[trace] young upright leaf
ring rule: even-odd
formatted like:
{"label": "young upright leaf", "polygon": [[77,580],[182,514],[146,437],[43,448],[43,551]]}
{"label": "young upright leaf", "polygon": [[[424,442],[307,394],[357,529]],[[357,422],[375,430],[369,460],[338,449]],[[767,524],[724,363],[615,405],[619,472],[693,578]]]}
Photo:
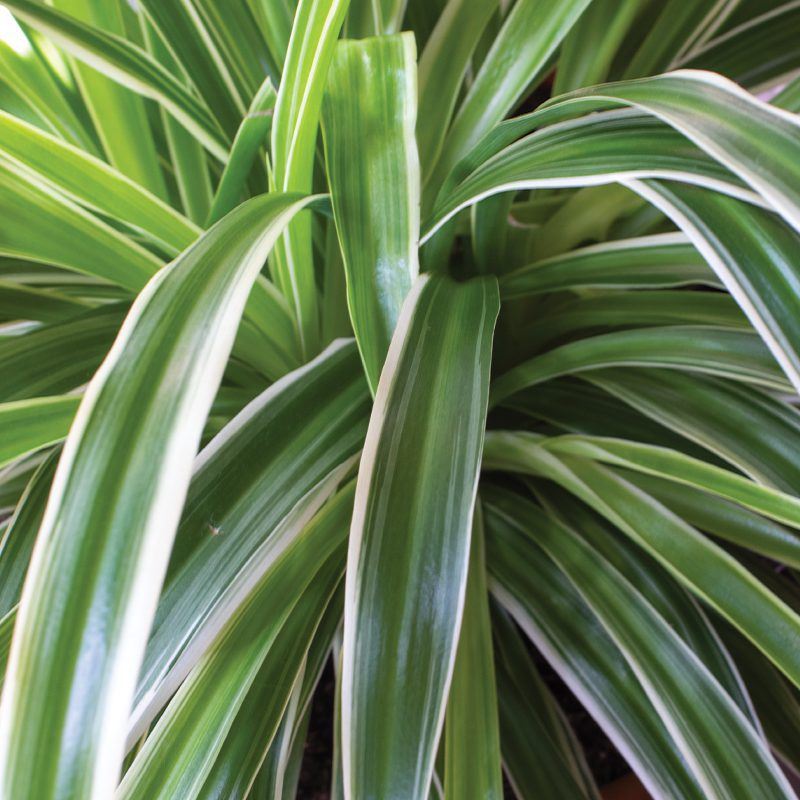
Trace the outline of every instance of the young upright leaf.
{"label": "young upright leaf", "polygon": [[501,121],[523,94],[526,88],[540,80],[552,55],[564,37],[591,0],[517,0],[492,45],[455,118],[442,148],[440,159],[431,173],[426,197],[432,202],[441,184],[453,168],[492,127]]}
{"label": "young upright leaf", "polygon": [[349,549],[345,605],[342,700],[343,750],[345,792],[348,797],[426,797],[429,788],[456,651],[467,573],[470,535],[486,411],[492,334],[499,303],[495,279],[477,279],[460,285],[442,276],[419,278],[406,301],[380,381],[359,474]]}
{"label": "young upright leaf", "polygon": [[[271,136],[271,152],[274,184],[278,191],[310,192],[311,188],[322,99],[337,38],[349,5],[349,0],[299,0],[277,97]],[[289,229],[278,246],[273,261],[277,282],[296,315],[301,353],[312,356],[317,348],[319,332],[318,305],[313,256],[311,222],[306,215],[302,215]]]}
{"label": "young upright leaf", "polygon": [[260,149],[267,145],[268,134],[271,128],[276,96],[271,80],[267,78],[256,93],[236,134],[228,159],[216,190],[206,224],[211,225],[230,211],[240,200],[243,193],[248,175]]}
{"label": "young upright leaf", "polygon": [[272,194],[243,205],[151,281],[135,303],[109,355],[89,385],[61,457],[22,596],[0,715],[0,791],[9,796],[108,798],[113,793],[122,762],[127,719],[138,672],[202,429],[223,371],[250,288],[279,232],[308,200]]}
{"label": "young upright leaf", "polygon": [[[344,260],[350,315],[370,386],[374,394],[403,301],[418,273],[419,205],[419,166],[415,139],[416,105],[416,72],[414,39],[408,34],[339,43],[331,66],[323,115],[326,161],[337,230]],[[362,157],[353,160],[353,152],[359,150]]]}

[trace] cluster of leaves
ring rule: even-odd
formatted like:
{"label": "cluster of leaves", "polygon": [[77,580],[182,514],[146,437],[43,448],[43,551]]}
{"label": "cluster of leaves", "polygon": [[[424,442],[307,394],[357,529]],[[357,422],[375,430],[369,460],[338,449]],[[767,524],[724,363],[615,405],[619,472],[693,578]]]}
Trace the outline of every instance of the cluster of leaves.
{"label": "cluster of leaves", "polygon": [[0,550],[0,794],[7,799],[293,798],[316,685],[330,656],[337,673],[332,797],[352,800],[501,798],[503,771],[518,798],[598,798],[599,790],[567,720],[537,672],[532,649],[550,664],[607,734],[654,798],[793,798],[790,776],[800,770],[800,413],[800,79],[800,3],[763,0],[4,0],[9,32],[0,50],[0,503],[5,512]]}

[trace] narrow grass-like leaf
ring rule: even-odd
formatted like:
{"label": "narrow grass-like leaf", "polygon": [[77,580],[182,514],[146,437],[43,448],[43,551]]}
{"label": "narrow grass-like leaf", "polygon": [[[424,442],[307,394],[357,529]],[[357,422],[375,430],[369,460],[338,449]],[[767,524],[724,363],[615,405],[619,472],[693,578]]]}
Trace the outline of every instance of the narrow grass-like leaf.
{"label": "narrow grass-like leaf", "polygon": [[0,617],[4,617],[17,606],[36,537],[40,526],[58,458],[60,454],[58,450],[54,450],[37,469],[30,481],[0,541]]}
{"label": "narrow grass-like leaf", "polygon": [[[90,66],[76,63],[73,70],[80,92],[109,162],[121,172],[160,198],[166,198],[166,187],[143,100]],[[125,34],[123,17],[119,0],[54,0],[53,7],[86,23],[121,37]]]}
{"label": "narrow grass-like leaf", "polygon": [[691,457],[673,450],[620,439],[596,437],[560,437],[543,442],[543,446],[551,452],[596,460],[662,477],[709,491],[781,522],[800,528],[800,500],[796,497],[756,483],[742,476]]}
{"label": "narrow grass-like leaf", "polygon": [[277,95],[271,81],[268,77],[254,96],[246,115],[238,129],[222,175],[214,195],[206,224],[210,225],[217,221],[230,211],[240,200],[243,193],[248,175],[260,149],[267,144]]}
{"label": "narrow grass-like leaf", "polygon": [[553,104],[565,110],[571,107],[583,112],[620,104],[631,105],[665,121],[759,192],[786,221],[800,231],[800,118],[761,101],[723,77],[704,71],[682,70],[660,76],[583,90],[556,100]]}
{"label": "narrow grass-like leaf", "polygon": [[694,487],[636,472],[625,471],[626,480],[638,487],[664,505],[688,523],[721,539],[800,570],[800,534],[733,502]]}
{"label": "narrow grass-like leaf", "polygon": [[64,396],[54,396],[28,399],[0,404],[0,466],[5,465],[25,455],[62,440],[67,434],[80,401],[80,397]]}
{"label": "narrow grass-like leaf", "polygon": [[360,468],[349,550],[345,607],[342,710],[345,792],[349,797],[427,796],[454,661],[466,582],[469,544],[487,400],[491,340],[499,303],[494,279],[479,279],[461,284],[439,276],[419,278],[406,301],[383,371]]}
{"label": "narrow grass-like leaf", "polygon": [[[416,60],[413,36],[403,35],[339,43],[330,70],[323,112],[326,164],[338,236],[343,255],[350,315],[371,390],[375,390],[404,299],[419,271],[417,252],[419,233],[419,166],[414,133],[416,118]],[[352,160],[353,150],[366,144],[362,159]]]}
{"label": "narrow grass-like leaf", "polygon": [[85,24],[36,0],[8,0],[5,4],[17,17],[45,34],[77,58],[136,92],[159,102],[199,139],[212,155],[221,160],[226,159],[228,143],[211,113],[184,85],[144,51],[122,38]]}
{"label": "narrow grass-like leaf", "polygon": [[0,342],[0,371],[8,376],[0,389],[0,401],[19,400],[74,390],[90,379],[108,351],[121,325],[128,308],[127,304],[109,304],[60,322],[44,326]]}
{"label": "narrow grass-like leaf", "polygon": [[[696,655],[679,637],[628,580],[588,544],[568,528],[549,520],[531,504],[525,506],[524,523],[530,534],[548,553],[567,575],[619,647],[707,794],[720,797],[756,796],[767,798],[791,798],[793,793],[788,782],[755,729]],[[733,762],[730,757],[731,752],[738,755]]]}
{"label": "narrow grass-like leaf", "polygon": [[[271,152],[274,184],[278,190],[307,192],[311,190],[316,141],[323,95],[339,32],[349,5],[349,0],[299,0],[283,72],[284,77],[279,86],[271,135]],[[277,248],[273,263],[277,283],[289,301],[297,319],[300,348],[304,356],[316,352],[319,333],[318,300],[314,273],[311,222],[302,215],[290,228]]]}
{"label": "narrow grass-like leaf", "polygon": [[800,278],[794,258],[800,240],[793,230],[774,215],[732,199],[691,187],[678,185],[666,186],[653,182],[635,182],[629,185],[669,216],[689,237],[742,309],[796,389],[800,388],[800,333],[797,323],[800,306],[797,289]]}
{"label": "narrow grass-like leaf", "polygon": [[500,716],[503,765],[516,795],[523,799],[561,800],[565,797],[597,800],[599,793],[569,723],[536,670],[520,636],[508,615],[498,606],[492,616],[497,677],[498,711]]}
{"label": "narrow grass-like leaf", "polygon": [[0,209],[4,222],[0,234],[0,254],[57,265],[93,276],[138,292],[163,263],[160,258],[67,198],[54,193],[50,186],[21,169],[13,162],[0,158]]}
{"label": "narrow grass-like leaf", "polygon": [[417,137],[422,167],[426,174],[436,162],[458,99],[459,92],[471,59],[487,24],[497,8],[499,0],[449,0],[438,19],[420,56],[419,67],[419,114],[417,128]]}
{"label": "narrow grass-like leaf", "polygon": [[501,295],[505,300],[553,291],[606,288],[611,289],[634,289],[674,287],[694,284],[719,285],[718,280],[697,251],[683,235],[669,233],[634,239],[615,241],[589,246],[536,262],[503,276],[500,280]]}
{"label": "narrow grass-like leaf", "polygon": [[800,433],[800,415],[789,405],[745,385],[687,374],[654,370],[605,370],[585,376],[592,382],[625,401],[638,410],[716,453],[755,480],[790,493],[800,492],[800,471],[793,442]]}
{"label": "narrow grass-like leaf", "polygon": [[513,6],[458,111],[442,148],[441,155],[435,168],[430,174],[430,188],[427,193],[432,201],[440,186],[449,173],[489,129],[500,122],[522,96],[526,88],[540,79],[552,55],[571,27],[589,4],[590,0],[519,0]]}
{"label": "narrow grass-like leaf", "polygon": [[630,667],[606,631],[566,577],[525,532],[524,523],[518,521],[515,514],[504,509],[504,497],[493,494],[486,507],[488,565],[491,577],[490,589],[606,733],[654,797],[702,800],[706,798]]}
{"label": "narrow grass-like leaf", "polygon": [[254,199],[213,229],[168,268],[160,272],[138,298],[112,350],[88,388],[61,458],[23,592],[18,619],[20,633],[12,647],[0,717],[0,785],[5,794],[29,793],[43,799],[73,794],[97,799],[111,796],[121,768],[127,718],[138,672],[202,428],[223,371],[251,285],[281,229],[308,201],[280,195]]}
{"label": "narrow grass-like leaf", "polygon": [[[249,403],[200,454],[173,550],[164,590],[157,610],[136,693],[129,742],[137,740],[238,605],[243,595],[301,531],[306,520],[336,487],[338,470],[347,466],[363,444],[369,407],[369,396],[353,342],[335,344],[310,364],[288,375]],[[247,462],[251,467],[243,471],[236,466]]]}
{"label": "narrow grass-like leaf", "polygon": [[[761,583],[728,553],[647,495],[605,467],[580,458],[559,457],[534,442],[529,435],[494,433],[487,436],[485,463],[490,468],[501,463],[507,468],[538,475],[553,480],[584,501],[643,547],[673,574],[738,628],[772,660],[796,685],[800,685],[800,656],[793,644],[800,632],[800,616]],[[769,491],[756,486],[756,490]]]}
{"label": "narrow grass-like leaf", "polygon": [[656,327],[608,333],[577,340],[546,352],[513,368],[494,381],[492,387],[492,405],[496,404],[525,388],[559,376],[608,367],[634,367],[649,366],[702,372],[789,392],[791,388],[760,339],[751,332],[708,327],[673,326],[664,328]]}
{"label": "narrow grass-like leaf", "polygon": [[487,800],[499,800],[503,797],[497,703],[491,629],[486,581],[485,551],[482,515],[478,505],[474,517],[464,609],[446,714],[444,787],[447,800],[465,800],[472,798]]}
{"label": "narrow grass-like leaf", "polygon": [[274,566],[251,590],[173,698],[122,781],[116,796],[120,800],[179,797],[191,800],[199,795],[241,706],[249,698],[254,681],[263,681],[261,710],[267,743],[277,728],[315,630],[344,569],[344,546],[353,494],[352,487],[324,509]]}
{"label": "narrow grass-like leaf", "polygon": [[0,111],[0,150],[23,164],[52,186],[74,200],[140,229],[177,253],[190,245],[201,231],[168,205],[99,159],[15,117]]}

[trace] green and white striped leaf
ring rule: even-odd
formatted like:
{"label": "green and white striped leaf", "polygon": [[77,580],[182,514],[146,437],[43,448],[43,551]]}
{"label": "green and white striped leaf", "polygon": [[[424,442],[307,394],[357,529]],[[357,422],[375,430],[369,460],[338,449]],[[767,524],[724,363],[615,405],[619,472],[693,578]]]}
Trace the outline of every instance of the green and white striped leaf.
{"label": "green and white striped leaf", "polygon": [[343,656],[342,715],[345,794],[353,797],[427,796],[455,657],[465,589],[471,527],[486,410],[492,334],[499,303],[495,279],[477,279],[460,285],[442,276],[420,276],[405,303],[381,378],[359,473],[348,558]]}
{"label": "green and white striped leaf", "polygon": [[36,0],[4,0],[4,4],[21,20],[29,24],[47,36],[77,58],[135,92],[157,101],[196,137],[210,153],[221,160],[226,158],[228,143],[211,113],[184,85],[144,51],[120,37],[83,23],[76,19]]}
{"label": "green and white striped leaf", "polygon": [[23,591],[18,618],[19,633],[12,646],[0,715],[0,785],[5,794],[31,793],[43,799],[71,794],[102,799],[112,794],[122,763],[127,717],[169,553],[204,422],[220,380],[251,285],[281,229],[309,201],[278,195],[255,199],[215,227],[167,269],[160,272],[136,301],[109,355],[87,390],[63,451]]}
{"label": "green and white striped leaf", "polygon": [[497,606],[492,616],[495,646],[495,660],[498,679],[498,709],[500,717],[503,765],[516,796],[525,799],[559,800],[566,797],[598,799],[599,794],[577,740],[564,715],[542,680],[509,616]]}
{"label": "green and white striped leaf", "polygon": [[[314,633],[330,597],[339,582],[344,566],[344,547],[353,495],[352,487],[335,498],[281,556],[272,569],[256,582],[172,699],[122,781],[116,795],[118,799],[182,797],[191,800],[199,795],[243,703],[259,698],[266,745],[276,732]],[[257,682],[262,685],[255,698],[251,693]]]}
{"label": "green and white striped leaf", "polygon": [[[525,524],[531,535],[567,575],[618,646],[708,796],[729,797],[747,796],[792,798],[792,789],[757,731],[696,655],[626,578],[598,552],[568,528],[549,520],[532,506],[525,506]],[[738,754],[734,762],[730,757],[731,753]]]}
{"label": "green and white striped leaf", "polygon": [[201,231],[168,205],[121,173],[90,154],[41,130],[11,115],[0,111],[0,152],[19,162],[48,184],[73,200],[139,229],[176,254],[192,243]]}
{"label": "green and white striped leaf", "polygon": [[138,684],[129,733],[129,745],[137,741],[253,585],[291,545],[308,520],[333,491],[363,444],[369,410],[369,396],[353,342],[338,342],[306,366],[286,376],[244,408],[199,455],[173,548],[165,586],[157,609]]}
{"label": "green and white striped leaf", "polygon": [[[800,616],[761,583],[728,553],[640,490],[603,466],[584,459],[567,456],[558,457],[525,434],[492,433],[486,437],[485,466],[492,469],[499,466],[552,479],[588,504],[651,554],[674,575],[739,629],[771,659],[796,685],[800,684],[800,658],[794,644],[800,632]],[[754,485],[756,491],[772,491]]]}
{"label": "green and white striped leaf", "polygon": [[266,78],[254,96],[246,115],[238,129],[229,155],[212,201],[206,225],[211,225],[233,209],[240,200],[245,188],[247,177],[261,148],[267,145],[277,95],[270,79]]}
{"label": "green and white striped leaf", "polygon": [[0,466],[4,466],[26,455],[58,442],[66,436],[80,401],[80,397],[64,395],[49,397],[41,397],[0,404]]}
{"label": "green and white striped leaf", "polygon": [[705,800],[705,795],[627,662],[607,632],[568,579],[525,532],[525,521],[517,518],[518,499],[514,498],[511,510],[507,509],[507,493],[493,494],[486,504],[487,548],[492,592],[609,737],[653,797]]}
{"label": "green and white striped leaf", "polygon": [[[344,262],[350,315],[371,390],[375,391],[403,301],[419,271],[418,257],[420,185],[419,164],[414,134],[416,119],[416,56],[413,36],[406,34],[338,43],[331,67],[323,112],[326,163],[337,230]],[[354,160],[352,154],[363,147],[363,158]]]}
{"label": "green and white striped leaf", "polygon": [[446,714],[444,789],[447,800],[482,798],[486,800],[499,800],[503,797],[498,710],[486,576],[484,534],[481,510],[478,504],[474,518],[464,608]]}
{"label": "green and white striped leaf", "polygon": [[676,326],[643,328],[602,334],[577,340],[550,350],[513,368],[495,380],[492,385],[492,406],[524,389],[560,376],[611,367],[657,367],[700,372],[786,392],[791,391],[791,385],[784,377],[759,337],[750,332],[719,328]]}
{"label": "green and white striped leaf", "polygon": [[[337,40],[350,0],[299,0],[283,71],[284,77],[279,86],[271,135],[271,153],[274,185],[280,191],[297,191],[305,193],[311,191],[316,142],[324,91]],[[276,281],[292,307],[296,318],[301,352],[307,356],[316,352],[319,333],[318,302],[313,264],[312,233],[310,219],[301,217],[289,230],[278,247],[273,263]]]}

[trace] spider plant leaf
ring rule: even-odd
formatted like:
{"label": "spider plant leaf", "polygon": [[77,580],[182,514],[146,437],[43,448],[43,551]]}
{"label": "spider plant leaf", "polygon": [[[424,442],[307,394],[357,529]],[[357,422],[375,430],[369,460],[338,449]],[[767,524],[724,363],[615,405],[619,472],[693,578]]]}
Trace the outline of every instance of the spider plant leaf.
{"label": "spider plant leaf", "polygon": [[353,495],[352,487],[332,501],[252,589],[172,699],[122,781],[115,797],[121,800],[182,797],[191,800],[199,796],[229,731],[245,701],[258,700],[265,745],[274,736],[316,629],[334,589],[340,581],[344,565],[345,542]]}
{"label": "spider plant leaf", "polygon": [[40,526],[59,454],[57,449],[50,453],[37,469],[27,486],[0,541],[0,617],[4,617],[17,606],[36,537]]}
{"label": "spider plant leaf", "polygon": [[342,720],[345,795],[426,797],[430,783],[456,651],[466,581],[470,531],[488,394],[489,353],[499,302],[495,279],[480,279],[458,284],[443,276],[419,277],[404,305],[381,378],[360,467],[348,556],[343,657]]}
{"label": "spider plant leaf", "polygon": [[568,492],[550,483],[538,482],[533,488],[535,495],[546,512],[559,524],[569,528],[583,539],[633,585],[679,637],[698,657],[758,733],[763,735],[752,701],[731,657],[703,609],[669,573],[640,548],[631,548],[623,536],[607,522],[584,505],[575,502]]}
{"label": "spider plant leaf", "polygon": [[795,495],[800,489],[800,476],[792,442],[800,432],[800,416],[791,406],[762,392],[740,384],[672,371],[644,370],[604,370],[585,376],[589,380],[648,416],[706,447],[758,482]]}
{"label": "spider plant leaf", "polygon": [[592,0],[518,0],[505,19],[502,26],[456,114],[441,150],[441,154],[434,169],[430,172],[426,196],[433,200],[441,185],[450,172],[478,141],[512,109],[528,87],[540,80],[554,53],[572,26]]}
{"label": "spider plant leaf", "polygon": [[[22,595],[18,617],[19,634],[12,645],[0,718],[0,784],[6,794],[31,793],[43,799],[73,793],[89,798],[112,795],[122,763],[127,717],[182,503],[190,480],[192,461],[251,286],[282,227],[309,200],[279,195],[256,198],[228,217],[154,279],[136,301],[110,353],[86,391],[63,452]],[[80,736],[68,735],[80,718]],[[120,435],[131,444],[120,450]]]}
{"label": "spider plant leaf", "polygon": [[[183,81],[202,99],[201,106],[211,109],[227,139],[232,138],[246,110],[249,95],[245,96],[220,50],[208,25],[194,2],[189,4],[176,0],[142,0],[141,5],[148,20],[152,24],[167,47]],[[242,38],[248,34],[242,33]]]}
{"label": "spider plant leaf", "polygon": [[[265,73],[277,83],[277,65],[283,61],[272,62],[267,45],[259,31],[247,0],[233,0],[221,6],[214,0],[194,0],[195,25],[202,31],[196,17],[203,21],[206,34],[203,38],[212,44],[206,46],[209,52],[219,56],[215,60],[222,63],[241,97],[246,100],[254,96],[263,82]],[[162,4],[169,6],[169,2]]]}
{"label": "spider plant leaf", "polygon": [[[582,458],[563,456],[538,445],[526,434],[492,434],[487,436],[485,456],[487,467],[497,466],[498,436],[504,441],[504,464],[510,469],[514,463],[519,471],[547,476],[584,501],[650,553],[692,591],[712,606],[750,639],[797,685],[800,680],[797,650],[791,645],[800,630],[800,617],[729,554],[658,503],[604,466]],[[752,493],[780,494],[752,484]],[[790,506],[797,502],[793,497],[779,496]],[[735,483],[738,476],[731,473],[730,480]]]}
{"label": "spider plant leaf", "polygon": [[80,401],[80,397],[62,396],[33,398],[0,404],[0,467],[8,464],[25,455],[62,440],[67,434]]}
{"label": "spider plant leaf", "polygon": [[798,746],[800,731],[800,703],[791,688],[783,678],[755,648],[729,628],[722,628],[721,635],[752,693],[754,703],[763,722],[766,736],[770,744],[783,763],[791,766],[796,777],[800,768],[800,750]]}
{"label": "spider plant leaf", "polygon": [[[619,647],[703,788],[711,796],[748,796],[792,798],[793,791],[759,734],[698,657],[627,579],[594,548],[569,528],[553,522],[531,505],[525,506],[525,525],[531,536],[566,574]],[[731,751],[742,754],[734,766],[729,757]]]}
{"label": "spider plant leaf", "polygon": [[[579,91],[557,100],[549,106],[583,112],[621,105],[628,105],[659,118],[681,133],[760,194],[796,230],[800,230],[800,120],[797,116],[765,103],[727,79],[709,72],[693,70],[680,70],[668,74]],[[764,158],[761,153],[769,153],[769,158]]]}
{"label": "spider plant leaf", "polygon": [[800,31],[800,9],[793,3],[789,2],[770,10],[715,37],[680,60],[679,67],[691,69],[702,69],[726,75],[750,90],[756,90],[795,72],[800,64],[794,43]]}
{"label": "spider plant leaf", "polygon": [[[344,261],[350,316],[371,390],[375,392],[402,303],[419,271],[417,248],[419,236],[419,165],[414,134],[416,118],[416,60],[413,36],[403,35],[342,42],[337,46],[331,66],[323,112],[326,164],[337,231]],[[352,160],[353,149],[368,140],[362,159]]]}
{"label": "spider plant leaf", "polygon": [[54,290],[40,289],[0,279],[0,317],[7,320],[16,319],[34,320],[39,322],[50,323],[60,321],[66,318],[77,315],[91,307],[90,303],[79,297],[72,297]]}
{"label": "spider plant leaf", "polygon": [[266,78],[254,96],[249,108],[236,133],[232,147],[216,190],[205,226],[213,224],[235,207],[242,197],[248,175],[260,149],[267,143],[276,101],[276,94],[270,78]]}
{"label": "spider plant leaf", "polygon": [[[531,189],[595,186],[635,179],[655,178],[696,184],[761,205],[768,205],[752,188],[743,186],[725,167],[709,158],[677,131],[669,131],[665,124],[625,109],[562,120],[565,114],[575,114],[575,107],[565,103],[549,107],[500,126],[480,143],[459,166],[451,181],[445,185],[433,210],[423,225],[423,243],[460,211],[498,193]],[[527,134],[517,141],[517,133]],[[531,127],[540,129],[528,133]]]}
{"label": "spider plant leaf", "polygon": [[347,36],[355,38],[390,35],[396,34],[400,31],[408,0],[353,0],[347,19]]}
{"label": "spider plant leaf", "polygon": [[[172,168],[182,209],[188,218],[198,225],[203,223],[207,216],[212,194],[212,189],[207,155],[201,144],[171,115],[163,107],[158,112],[166,143],[167,155]],[[148,18],[142,17],[140,24],[144,45],[149,53],[163,66],[175,74],[181,74],[180,67],[173,55]]]}
{"label": "spider plant leaf", "polygon": [[[607,632],[567,578],[525,532],[525,516],[518,518],[518,498],[505,499],[507,494],[492,493],[486,500],[487,549],[491,591],[606,733],[653,797],[702,799],[706,797],[629,665]],[[511,510],[504,507],[512,501]]]}
{"label": "spider plant leaf", "polygon": [[[257,397],[230,422],[199,456],[171,556],[170,565],[143,662],[130,723],[129,744],[137,740],[242,600],[242,596],[292,543],[308,519],[337,486],[342,469],[347,470],[363,443],[369,408],[369,396],[353,342],[339,342],[303,368],[292,372]],[[235,467],[246,462],[253,467],[243,473]]]}
{"label": "spider plant leaf", "polygon": [[464,608],[446,714],[444,787],[447,800],[472,797],[499,800],[503,797],[499,729],[491,628],[486,581],[485,551],[482,515],[478,504],[474,516]]}
{"label": "spider plant leaf", "polygon": [[599,793],[574,734],[565,717],[544,683],[510,617],[500,607],[494,607],[492,616],[503,763],[507,775],[516,795],[521,798],[541,798],[545,800],[559,800],[565,797],[598,800]]}
{"label": "spider plant leaf", "polygon": [[18,18],[36,28],[78,59],[135,92],[158,102],[194,135],[213,156],[223,161],[227,155],[228,142],[208,108],[189,91],[186,86],[145,52],[125,39],[84,23],[36,0],[9,0],[5,4]]}
{"label": "spider plant leaf", "polygon": [[796,532],[745,508],[738,504],[697,488],[644,474],[626,471],[626,480],[642,490],[692,525],[721,539],[763,555],[768,558],[800,568],[800,560],[798,556],[798,536]]}
{"label": "spider plant leaf", "polygon": [[692,284],[719,286],[719,282],[693,245],[681,234],[668,233],[632,239],[612,241],[575,249],[561,255],[538,261],[503,276],[499,279],[502,299],[511,299],[553,291],[587,289],[637,289],[678,287]]}
{"label": "spider plant leaf", "polygon": [[633,182],[633,188],[673,219],[691,240],[740,306],[796,389],[800,386],[800,335],[796,322],[800,307],[794,287],[799,279],[794,257],[799,239],[794,231],[774,215],[718,195],[683,186],[663,186],[654,182]]}
{"label": "spider plant leaf", "polygon": [[[109,162],[135,182],[162,199],[166,198],[166,187],[143,99],[91,67],[77,62],[73,69],[80,92]],[[124,36],[125,32],[120,0],[54,0],[54,8],[98,28],[119,36]]]}
{"label": "spider plant leaf", "polygon": [[[100,155],[99,143],[91,130],[91,122],[80,114],[71,102],[62,82],[58,80],[37,53],[18,52],[5,41],[0,41],[0,75],[0,86],[4,83],[18,96],[26,111],[17,114],[57,135],[93,155]],[[27,46],[32,49],[30,37],[21,34]]]}
{"label": "spider plant leaf", "polygon": [[419,84],[419,111],[417,125],[417,139],[423,174],[426,175],[437,160],[459,97],[459,93],[475,50],[488,23],[498,6],[498,0],[448,0],[420,54],[418,78]]}
{"label": "spider plant leaf", "polygon": [[[340,584],[324,611],[311,643],[304,655],[302,667],[297,677],[279,727],[269,741],[270,720],[262,714],[273,688],[269,680],[269,669],[266,661],[262,669],[264,681],[257,680],[243,704],[199,796],[205,798],[245,794],[248,788],[256,797],[281,798],[286,794],[293,796],[292,786],[295,781],[292,773],[299,769],[298,756],[302,758],[313,696],[331,651],[331,644],[341,623],[344,587]],[[349,530],[352,505],[352,484],[341,491],[349,496],[348,507],[340,512],[342,530]],[[327,508],[320,512],[329,516],[338,512]],[[337,496],[330,501],[340,509],[341,503]]]}
{"label": "spider plant leaf", "polygon": [[96,277],[138,292],[163,263],[160,258],[67,198],[54,193],[50,187],[11,162],[0,158],[0,209],[5,223],[0,231],[0,254],[60,266]]}
{"label": "spider plant leaf", "polygon": [[780,522],[800,529],[800,501],[797,497],[754,482],[746,477],[672,450],[626,440],[601,437],[568,437],[555,437],[544,444],[545,448],[555,453],[592,459],[684,483],[712,492]]}
{"label": "spider plant leaf", "polygon": [[176,255],[191,244],[200,235],[200,229],[168,205],[139,185],[98,158],[31,125],[18,118],[0,111],[0,152],[21,164],[59,192],[80,204],[122,221],[148,234]]}
{"label": "spider plant leaf", "polygon": [[790,387],[759,337],[748,331],[687,326],[670,326],[635,329],[602,334],[575,341],[550,350],[513,368],[495,380],[492,385],[491,404],[496,405],[520,390],[559,376],[608,367],[635,367],[648,366],[701,372],[789,392]]}
{"label": "spider plant leaf", "polygon": [[99,366],[113,342],[128,309],[128,305],[115,303],[99,307],[64,321],[41,327],[24,334],[0,342],[0,370],[9,376],[0,390],[0,401],[19,400],[74,390],[88,381]]}
{"label": "spider plant leaf", "polygon": [[642,0],[593,0],[566,36],[560,52],[553,90],[555,96],[573,90],[602,83],[606,80],[619,46],[630,30],[636,18],[648,4]]}
{"label": "spider plant leaf", "polygon": [[683,3],[679,0],[667,0],[660,6],[656,24],[651,27],[639,43],[639,47],[626,66],[624,78],[638,78],[667,70],[674,61],[678,59],[686,52],[702,44],[705,39],[724,23],[726,17],[735,9],[737,2],[730,2],[715,0],[702,0],[689,4]]}
{"label": "spider plant leaf", "polygon": [[[274,185],[280,191],[311,191],[316,141],[324,91],[339,32],[349,5],[349,0],[299,0],[283,71],[284,77],[279,86],[271,134],[271,151]],[[278,247],[273,261],[276,280],[296,315],[301,352],[307,356],[316,352],[319,333],[318,302],[313,263],[311,220],[302,216],[289,229]]]}

